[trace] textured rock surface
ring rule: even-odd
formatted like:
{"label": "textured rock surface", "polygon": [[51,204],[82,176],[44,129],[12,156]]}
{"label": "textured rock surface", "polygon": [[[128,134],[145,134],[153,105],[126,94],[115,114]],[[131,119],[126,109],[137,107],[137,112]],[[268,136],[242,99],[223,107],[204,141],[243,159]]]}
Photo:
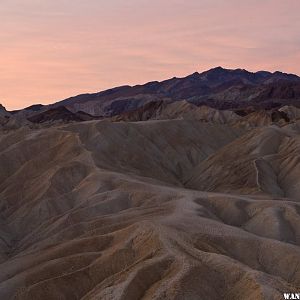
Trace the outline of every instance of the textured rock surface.
{"label": "textured rock surface", "polygon": [[300,290],[300,239],[299,140],[300,122],[267,125],[260,122],[257,128],[240,123],[228,124],[209,123],[188,118],[180,120],[159,120],[133,123],[101,121],[93,121],[33,129],[27,127],[0,133],[0,299],[128,299],[282,299],[283,292]]}

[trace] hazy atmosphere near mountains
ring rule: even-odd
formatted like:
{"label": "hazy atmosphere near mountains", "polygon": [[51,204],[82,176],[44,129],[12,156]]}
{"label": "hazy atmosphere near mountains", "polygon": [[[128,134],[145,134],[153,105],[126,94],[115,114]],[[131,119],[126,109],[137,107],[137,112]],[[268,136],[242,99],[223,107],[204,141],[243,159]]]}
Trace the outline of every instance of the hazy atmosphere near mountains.
{"label": "hazy atmosphere near mountains", "polygon": [[298,0],[204,0],[200,1],[92,0],[2,0],[0,6],[0,214],[0,300],[279,300],[300,299],[300,5]]}
{"label": "hazy atmosphere near mountains", "polygon": [[299,32],[300,24],[299,12],[300,4],[299,0],[247,0],[243,1],[237,0],[114,0],[109,1],[97,0],[84,1],[80,0],[2,0],[0,7],[1,30],[0,35],[0,100],[9,109],[23,108],[34,103],[49,103],[84,92],[94,92],[115,86],[142,83],[153,80],[161,80],[176,76],[181,77],[196,71],[202,71],[219,65],[229,68],[243,68],[254,71],[263,70],[274,71],[278,70],[300,74],[300,36]]}

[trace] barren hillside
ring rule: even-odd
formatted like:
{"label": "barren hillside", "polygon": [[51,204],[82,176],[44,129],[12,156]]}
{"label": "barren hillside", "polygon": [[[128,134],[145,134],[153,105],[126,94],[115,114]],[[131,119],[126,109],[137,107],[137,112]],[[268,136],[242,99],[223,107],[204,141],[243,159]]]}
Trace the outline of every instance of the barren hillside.
{"label": "barren hillside", "polygon": [[[261,121],[260,117],[251,125],[247,118],[242,121],[238,115],[221,122],[219,116],[225,114],[202,110],[195,115],[206,115],[206,120],[193,116],[171,120],[154,120],[135,122],[116,122],[98,120],[33,128],[25,127],[0,133],[0,263],[0,299],[83,299],[121,299],[125,300],[144,299],[282,299],[283,292],[300,290],[300,236],[299,171],[300,121],[274,123]],[[169,108],[164,108],[164,116],[175,113]],[[290,108],[289,114],[298,114]]]}

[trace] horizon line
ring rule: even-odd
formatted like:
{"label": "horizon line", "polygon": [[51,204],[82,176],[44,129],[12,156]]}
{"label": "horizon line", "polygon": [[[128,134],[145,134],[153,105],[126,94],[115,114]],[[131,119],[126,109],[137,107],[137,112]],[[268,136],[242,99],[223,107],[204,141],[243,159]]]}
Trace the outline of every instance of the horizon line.
{"label": "horizon line", "polygon": [[[112,90],[123,87],[134,87],[146,85],[146,84],[155,82],[160,83],[173,79],[183,79],[188,77],[194,74],[198,74],[200,75],[206,72],[217,69],[222,69],[228,71],[237,71],[239,70],[254,74],[261,72],[266,72],[272,74],[280,73],[282,74],[296,76],[300,78],[300,74],[286,72],[277,70],[275,71],[260,70],[254,71],[249,71],[248,69],[240,68],[228,68],[220,66],[216,66],[205,70],[203,71],[196,71],[188,74],[182,77],[173,76],[162,80],[154,80],[146,81],[139,83],[131,85],[129,84],[117,85],[109,88],[105,88],[101,90],[80,93],[58,100],[52,99],[54,100],[46,100],[46,102],[51,102],[48,104],[44,104],[37,102],[33,102],[33,104],[24,107],[11,110],[7,110],[9,112],[15,112],[20,111],[33,106],[37,106],[40,105],[45,106],[49,106],[60,102],[66,100],[83,95],[91,95],[101,93],[107,91]],[[6,109],[6,106],[1,101],[0,104],[1,105]]]}

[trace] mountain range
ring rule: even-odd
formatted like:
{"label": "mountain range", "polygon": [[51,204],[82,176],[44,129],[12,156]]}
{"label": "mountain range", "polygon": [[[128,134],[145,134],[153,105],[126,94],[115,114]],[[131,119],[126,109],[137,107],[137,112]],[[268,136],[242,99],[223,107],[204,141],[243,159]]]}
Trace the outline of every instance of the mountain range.
{"label": "mountain range", "polygon": [[197,106],[205,105],[217,109],[222,110],[253,109],[251,110],[279,108],[286,105],[290,105],[299,106],[300,92],[300,77],[295,75],[278,72],[270,73],[272,72],[261,71],[254,73],[241,69],[231,70],[218,67],[201,73],[197,72],[184,78],[174,78],[160,82],[155,81],[147,83],[143,85],[129,86],[123,86],[92,94],[83,94],[60,101],[50,105],[34,105],[23,110],[12,112],[20,114],[31,115],[62,106],[66,107],[70,111],[74,113],[83,112],[93,116],[102,117],[110,117],[122,113],[135,110],[150,102],[162,101],[168,103],[184,100]]}
{"label": "mountain range", "polygon": [[257,300],[283,300],[283,293],[294,293],[300,290],[300,122],[299,77],[278,72],[263,72],[251,73],[244,70],[228,70],[217,68],[204,73],[131,87],[126,86],[94,94],[81,95],[46,106],[35,105],[20,111],[9,112],[0,105],[0,299],[29,300],[36,299],[61,300],[192,300],[196,299]]}

